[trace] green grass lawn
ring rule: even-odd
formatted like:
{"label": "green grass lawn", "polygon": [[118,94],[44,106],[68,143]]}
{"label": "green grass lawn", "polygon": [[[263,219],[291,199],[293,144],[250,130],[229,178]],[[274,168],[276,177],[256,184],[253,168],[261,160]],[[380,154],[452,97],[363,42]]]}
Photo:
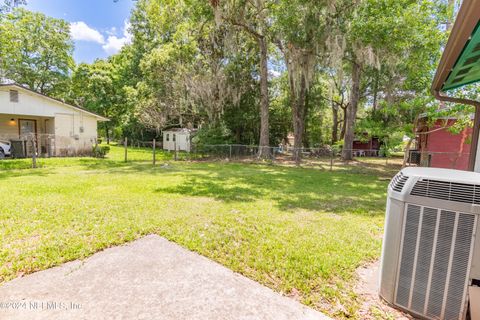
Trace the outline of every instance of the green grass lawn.
{"label": "green grass lawn", "polygon": [[[155,233],[214,260],[278,291],[298,298],[304,303],[338,318],[354,316],[360,302],[353,292],[356,267],[379,257],[384,214],[387,180],[379,178],[379,172],[368,170],[363,172],[357,168],[330,171],[317,168],[301,168],[257,164],[172,161],[170,154],[158,153],[158,166],[154,167],[149,163],[150,151],[141,149],[129,151],[130,159],[137,160],[125,164],[121,160],[124,152],[118,147],[113,147],[109,159],[76,158],[39,160],[40,169],[20,169],[31,166],[30,160],[0,160],[0,283],[22,275],[51,267],[73,259],[84,258],[101,249],[133,240],[146,234]],[[384,176],[388,176],[392,173],[382,170]]]}

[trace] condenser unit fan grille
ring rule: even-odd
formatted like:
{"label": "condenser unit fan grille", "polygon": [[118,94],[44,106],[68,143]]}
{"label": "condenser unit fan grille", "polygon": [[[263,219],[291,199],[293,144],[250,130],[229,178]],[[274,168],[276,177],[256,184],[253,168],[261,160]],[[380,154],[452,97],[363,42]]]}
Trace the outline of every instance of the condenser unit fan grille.
{"label": "condenser unit fan grille", "polygon": [[402,172],[400,172],[393,178],[390,185],[393,190],[399,192],[400,192],[404,189],[403,188],[409,177],[402,174]]}
{"label": "condenser unit fan grille", "polygon": [[414,196],[418,196],[445,200],[480,205],[480,185],[466,184],[435,180],[424,179],[420,181],[416,182],[410,194]]}
{"label": "condenser unit fan grille", "polygon": [[402,238],[400,267],[397,277],[397,283],[395,299],[396,304],[419,315],[433,319],[461,319],[465,311],[465,300],[468,277],[468,269],[473,241],[473,233],[476,222],[476,215],[408,204]]}

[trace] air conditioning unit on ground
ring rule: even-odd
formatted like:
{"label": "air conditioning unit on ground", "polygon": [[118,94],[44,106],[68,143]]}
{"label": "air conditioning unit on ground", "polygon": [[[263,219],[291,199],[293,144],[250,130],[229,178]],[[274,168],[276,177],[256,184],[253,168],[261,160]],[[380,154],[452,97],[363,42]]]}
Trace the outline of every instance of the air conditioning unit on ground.
{"label": "air conditioning unit on ground", "polygon": [[388,193],[385,228],[380,275],[379,295],[390,304],[417,317],[427,319],[466,319],[469,304],[472,318],[475,320],[476,308],[480,308],[480,302],[477,297],[480,284],[480,237],[475,237],[478,230],[480,210],[480,174],[463,171],[428,168],[406,168],[395,176],[389,186]]}

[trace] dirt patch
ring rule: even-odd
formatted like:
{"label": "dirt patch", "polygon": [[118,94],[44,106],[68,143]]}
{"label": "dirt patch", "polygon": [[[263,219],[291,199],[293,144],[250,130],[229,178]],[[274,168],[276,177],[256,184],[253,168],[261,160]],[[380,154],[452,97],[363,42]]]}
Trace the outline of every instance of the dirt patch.
{"label": "dirt patch", "polygon": [[359,280],[355,288],[355,292],[362,300],[361,306],[358,312],[358,317],[365,320],[376,319],[399,319],[403,320],[414,319],[414,318],[390,306],[378,296],[379,261],[375,262],[357,269],[356,273]]}

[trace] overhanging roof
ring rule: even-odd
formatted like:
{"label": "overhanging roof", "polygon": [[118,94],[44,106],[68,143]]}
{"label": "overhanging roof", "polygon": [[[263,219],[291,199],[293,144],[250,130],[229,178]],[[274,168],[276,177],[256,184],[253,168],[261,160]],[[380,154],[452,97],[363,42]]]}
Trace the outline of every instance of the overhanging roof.
{"label": "overhanging roof", "polygon": [[437,92],[445,91],[460,87],[480,80],[480,0],[464,0],[457,17],[435,75],[432,87],[432,91]]}
{"label": "overhanging roof", "polygon": [[26,91],[42,97],[61,104],[70,108],[75,109],[81,112],[92,115],[100,121],[110,121],[108,118],[104,117],[86,109],[82,107],[69,104],[61,100],[47,96],[47,95],[40,93],[29,88],[23,86],[16,83],[2,84],[0,82],[0,87],[10,87]]}

